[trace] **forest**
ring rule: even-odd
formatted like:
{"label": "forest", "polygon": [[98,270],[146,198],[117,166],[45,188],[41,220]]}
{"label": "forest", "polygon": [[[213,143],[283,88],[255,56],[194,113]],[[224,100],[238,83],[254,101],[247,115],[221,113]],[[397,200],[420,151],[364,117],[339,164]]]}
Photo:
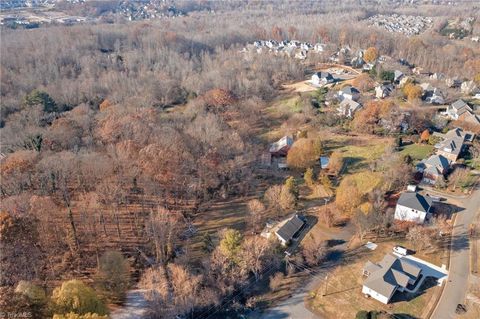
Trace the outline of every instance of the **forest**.
{"label": "forest", "polygon": [[[266,106],[278,96],[283,84],[304,79],[311,67],[298,60],[271,54],[246,55],[240,51],[246,44],[261,39],[290,39],[326,43],[329,52],[341,46],[356,48],[376,47],[381,54],[405,60],[429,70],[469,79],[480,72],[479,47],[466,42],[452,44],[449,39],[439,36],[420,35],[411,38],[367,28],[363,20],[372,15],[395,9],[403,13],[414,13],[416,8],[369,4],[362,7],[354,0],[337,7],[334,0],[317,5],[312,2],[233,2],[207,2],[214,13],[199,10],[181,18],[107,24],[44,27],[30,30],[1,28],[1,89],[0,278],[2,312],[28,311],[36,318],[78,318],[67,314],[74,312],[86,318],[101,318],[108,315],[107,304],[121,304],[128,289],[136,285],[149,289],[151,317],[168,318],[178,315],[204,318],[245,285],[279,263],[277,245],[268,240],[232,229],[223,230],[215,241],[206,237],[201,261],[191,261],[188,251],[181,253],[193,220],[207,211],[216,200],[248,197],[257,192],[264,182],[260,177],[259,158],[269,142],[258,135],[270,123]],[[395,104],[371,103],[353,123],[355,132],[382,135],[375,127],[381,117],[393,122],[398,119]],[[284,119],[288,124],[297,121],[320,127],[334,126],[338,119],[318,116],[308,100],[302,100],[302,118]],[[294,184],[287,183],[265,195],[273,210],[277,201],[288,211],[297,195]],[[468,6],[430,6],[421,8],[431,16],[473,14]],[[410,128],[420,130],[431,122],[431,111],[417,111],[410,117]],[[316,264],[326,251],[321,244],[305,250],[304,259]],[[261,201],[249,201],[248,206],[254,217],[266,209]],[[76,309],[71,290],[80,290],[86,303]],[[391,183],[405,183],[392,177]],[[327,54],[318,61],[327,61]]]}

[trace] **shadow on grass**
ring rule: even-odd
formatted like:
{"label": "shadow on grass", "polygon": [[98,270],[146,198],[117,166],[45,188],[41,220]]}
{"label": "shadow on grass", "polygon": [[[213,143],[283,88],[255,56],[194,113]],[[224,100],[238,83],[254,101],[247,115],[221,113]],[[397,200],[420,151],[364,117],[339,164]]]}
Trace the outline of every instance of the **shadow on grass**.
{"label": "shadow on grass", "polygon": [[392,304],[394,304],[400,302],[408,302],[424,294],[427,290],[436,286],[437,286],[437,281],[435,278],[431,277],[427,277],[422,284],[419,290],[415,293],[402,292],[400,293],[395,293],[392,298],[390,302]]}

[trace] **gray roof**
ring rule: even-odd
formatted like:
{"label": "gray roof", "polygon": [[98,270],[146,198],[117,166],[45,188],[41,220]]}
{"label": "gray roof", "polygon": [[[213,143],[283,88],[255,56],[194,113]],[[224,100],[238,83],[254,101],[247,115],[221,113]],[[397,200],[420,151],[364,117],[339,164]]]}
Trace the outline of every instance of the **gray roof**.
{"label": "gray roof", "polygon": [[295,215],[289,220],[279,229],[275,233],[284,240],[287,241],[291,240],[295,235],[303,226],[306,223],[297,215]]}
{"label": "gray roof", "polygon": [[293,141],[292,137],[288,136],[285,136],[276,142],[272,143],[270,147],[269,152],[273,153],[281,151],[282,149],[291,147],[293,145]]}
{"label": "gray roof", "polygon": [[384,256],[383,260],[376,264],[369,262],[365,265],[364,270],[370,271],[370,274],[364,283],[365,286],[382,295],[390,298],[395,291],[400,286],[406,288],[410,279],[416,280],[422,270],[405,259],[388,254]]}
{"label": "gray roof", "polygon": [[437,167],[443,170],[445,170],[449,167],[449,163],[448,159],[441,155],[432,155],[427,159],[423,162],[428,166],[426,167],[431,166]]}
{"label": "gray roof", "polygon": [[460,99],[451,104],[452,107],[458,110],[464,108],[466,108],[470,110],[471,111],[472,111],[471,108],[462,100]]}
{"label": "gray roof", "polygon": [[432,204],[432,202],[431,198],[427,196],[425,197],[417,193],[409,192],[404,192],[406,193],[402,193],[397,203],[399,205],[414,209],[418,211],[428,212]]}
{"label": "gray roof", "polygon": [[349,95],[359,94],[360,92],[355,87],[349,86],[345,86],[345,87],[341,89],[341,93],[342,92],[345,94],[351,94]]}
{"label": "gray roof", "polygon": [[350,110],[352,114],[358,109],[362,106],[357,102],[349,99],[344,99],[339,105],[339,110],[343,113],[341,114],[347,115],[348,111]]}

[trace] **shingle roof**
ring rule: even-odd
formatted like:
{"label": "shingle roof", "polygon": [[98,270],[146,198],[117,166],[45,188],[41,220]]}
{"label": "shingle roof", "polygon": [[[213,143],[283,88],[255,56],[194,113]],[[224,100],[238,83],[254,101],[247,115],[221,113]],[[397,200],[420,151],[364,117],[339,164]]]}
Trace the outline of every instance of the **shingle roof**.
{"label": "shingle roof", "polygon": [[361,93],[357,90],[357,89],[351,86],[345,86],[345,87],[341,89],[341,93],[342,92],[345,94],[350,94],[352,95]]}
{"label": "shingle roof", "polygon": [[470,110],[468,111],[472,111],[471,108],[462,100],[460,99],[451,104],[452,107],[458,110],[459,109],[466,108]]}
{"label": "shingle roof", "polygon": [[449,167],[449,163],[448,159],[441,155],[433,155],[423,162],[428,166],[432,166],[441,168],[443,170],[447,169]]}
{"label": "shingle roof", "polygon": [[404,192],[406,193],[402,193],[397,203],[399,205],[400,205],[414,209],[418,211],[420,211],[427,212],[430,208],[432,204],[432,201],[430,197],[425,197],[417,193],[409,192]]}
{"label": "shingle roof", "polygon": [[306,223],[297,215],[295,215],[289,220],[279,229],[275,233],[284,240],[287,241],[291,240],[295,235],[303,226]]}
{"label": "shingle roof", "polygon": [[293,141],[292,137],[288,136],[285,136],[276,142],[272,143],[270,147],[269,152],[273,153],[277,152],[281,150],[285,147],[290,147],[293,145]]}
{"label": "shingle roof", "polygon": [[369,277],[365,280],[364,285],[382,295],[390,298],[398,286],[407,287],[409,279],[415,279],[420,275],[421,269],[411,263],[403,258],[399,258],[389,254],[384,256],[383,260],[376,264],[369,262],[365,265],[364,269],[370,272]]}

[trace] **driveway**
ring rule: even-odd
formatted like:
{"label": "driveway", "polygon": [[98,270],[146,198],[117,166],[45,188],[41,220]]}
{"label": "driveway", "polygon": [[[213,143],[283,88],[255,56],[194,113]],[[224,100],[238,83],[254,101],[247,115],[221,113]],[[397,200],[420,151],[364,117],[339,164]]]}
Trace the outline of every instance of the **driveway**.
{"label": "driveway", "polygon": [[[285,318],[294,319],[318,319],[320,317],[310,312],[305,306],[304,300],[308,297],[309,292],[318,286],[322,281],[325,276],[333,267],[329,267],[321,271],[316,271],[314,277],[304,286],[296,290],[290,298],[281,302],[274,307],[267,310],[262,314],[258,314],[252,317],[254,318],[267,319],[287,319]],[[351,224],[347,224],[336,237],[331,239],[341,239],[344,243],[335,247],[340,250],[345,250],[354,232],[354,226]]]}
{"label": "driveway", "polygon": [[458,200],[465,209],[457,214],[454,227],[452,233],[452,244],[450,258],[449,276],[437,306],[431,317],[433,319],[447,319],[454,318],[456,306],[465,302],[467,287],[468,289],[468,280],[470,272],[469,261],[470,257],[469,236],[468,232],[469,226],[480,209],[480,189],[477,188],[471,195],[464,199]]}

